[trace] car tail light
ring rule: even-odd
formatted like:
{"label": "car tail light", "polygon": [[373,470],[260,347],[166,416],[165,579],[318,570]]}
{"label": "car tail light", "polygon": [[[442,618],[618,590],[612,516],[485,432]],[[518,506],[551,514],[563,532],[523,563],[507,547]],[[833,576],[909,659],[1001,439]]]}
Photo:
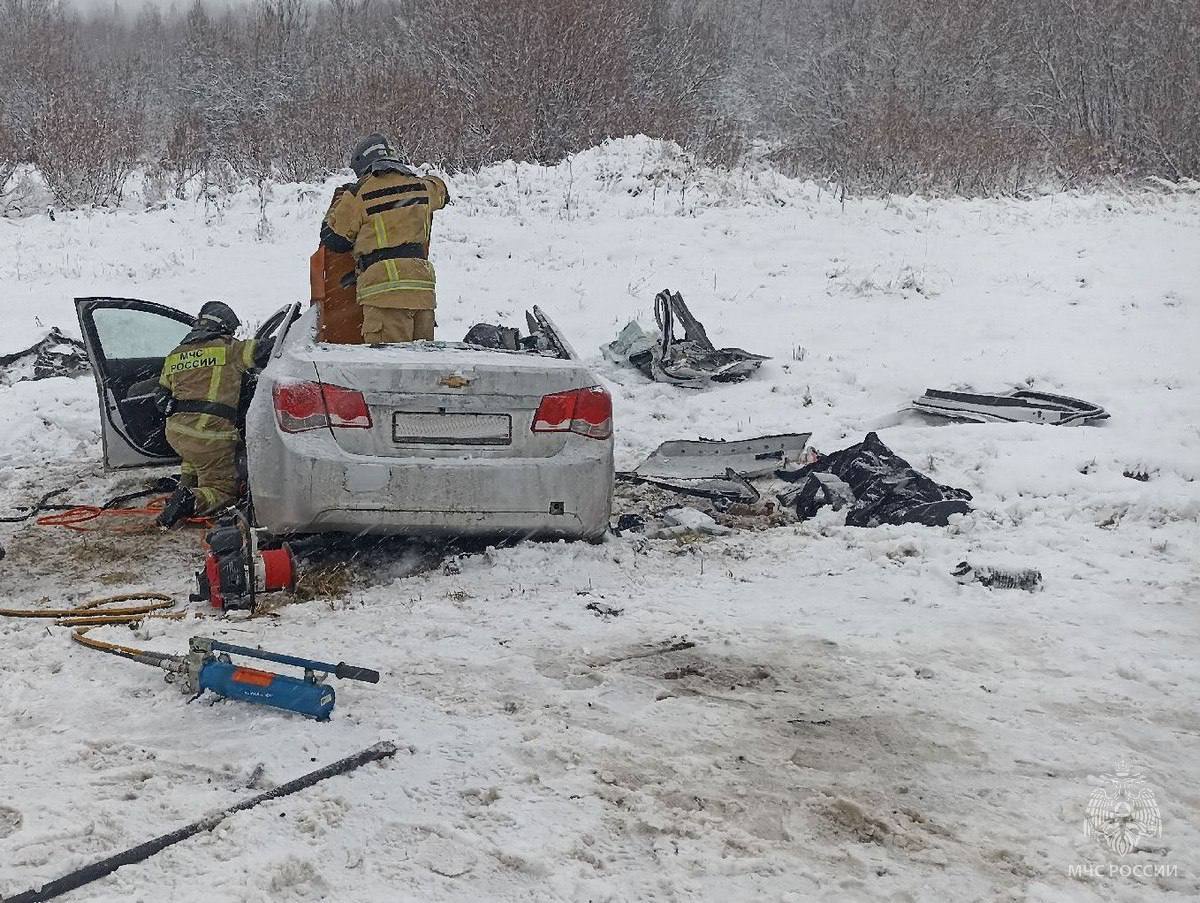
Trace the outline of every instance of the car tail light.
{"label": "car tail light", "polygon": [[369,411],[363,394],[359,391],[332,385],[322,385],[322,392],[331,428],[370,428],[372,423]]}
{"label": "car tail light", "polygon": [[534,418],[532,432],[573,432],[589,438],[606,439],[612,435],[612,404],[610,395],[603,387],[594,386],[585,388],[547,395],[542,398]]}
{"label": "car tail light", "polygon": [[362,392],[337,386],[307,383],[278,384],[273,387],[273,400],[279,426],[284,432],[295,433],[328,427],[337,428],[370,428],[373,423]]}
{"label": "car tail light", "polygon": [[535,416],[532,428],[533,432],[547,432],[570,431],[576,403],[577,391],[571,391],[543,396],[541,400]]}
{"label": "car tail light", "polygon": [[319,383],[298,383],[296,384],[276,384],[273,389],[273,400],[279,426],[285,432],[296,433],[328,426],[328,419],[321,393]]}

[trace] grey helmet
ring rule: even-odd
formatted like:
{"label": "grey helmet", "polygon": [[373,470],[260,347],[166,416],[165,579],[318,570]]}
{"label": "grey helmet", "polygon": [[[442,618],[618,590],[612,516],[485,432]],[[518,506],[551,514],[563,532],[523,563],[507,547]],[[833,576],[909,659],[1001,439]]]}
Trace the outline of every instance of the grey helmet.
{"label": "grey helmet", "polygon": [[226,335],[233,335],[240,325],[240,320],[235,312],[226,303],[219,301],[208,301],[201,307],[195,328]]}
{"label": "grey helmet", "polygon": [[349,164],[357,177],[361,178],[380,164],[392,164],[386,168],[403,168],[403,164],[397,151],[388,138],[380,133],[374,133],[358,140],[351,151]]}

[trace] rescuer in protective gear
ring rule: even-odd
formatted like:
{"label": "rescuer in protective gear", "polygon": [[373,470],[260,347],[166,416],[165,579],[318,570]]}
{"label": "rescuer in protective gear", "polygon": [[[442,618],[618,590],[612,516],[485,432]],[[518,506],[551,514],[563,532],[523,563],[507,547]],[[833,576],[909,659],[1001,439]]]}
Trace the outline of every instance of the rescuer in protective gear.
{"label": "rescuer in protective gear", "polygon": [[203,304],[194,327],[164,362],[155,401],[167,416],[166,439],[182,459],[180,485],[156,520],[160,527],[170,527],[187,517],[211,515],[233,502],[237,493],[236,449],[240,438],[237,425],[243,374],[264,364],[272,343],[233,338],[240,322],[234,311],[221,301],[211,301]]}
{"label": "rescuer in protective gear", "polygon": [[423,177],[404,164],[386,136],[374,133],[358,141],[351,152],[350,165],[359,180],[336,193],[321,228],[321,243],[334,252],[353,252],[356,264],[357,298],[363,313],[362,336],[366,343],[403,342],[434,338],[435,272],[428,259],[432,214],[450,202],[446,185],[437,177]]}

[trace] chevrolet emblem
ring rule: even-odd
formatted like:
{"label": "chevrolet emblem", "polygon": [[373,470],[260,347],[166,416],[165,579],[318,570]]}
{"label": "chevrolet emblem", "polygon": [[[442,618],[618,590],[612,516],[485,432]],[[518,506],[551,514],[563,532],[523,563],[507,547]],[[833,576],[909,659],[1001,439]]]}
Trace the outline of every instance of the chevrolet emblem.
{"label": "chevrolet emblem", "polygon": [[440,379],[439,384],[453,389],[457,389],[465,387],[470,384],[471,380],[463,375],[455,373],[446,376]]}

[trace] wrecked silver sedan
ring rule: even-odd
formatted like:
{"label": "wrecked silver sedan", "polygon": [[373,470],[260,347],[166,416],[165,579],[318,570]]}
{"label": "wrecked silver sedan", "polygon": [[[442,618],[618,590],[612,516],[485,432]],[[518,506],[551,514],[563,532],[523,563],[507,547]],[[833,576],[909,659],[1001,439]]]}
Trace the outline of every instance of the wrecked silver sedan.
{"label": "wrecked silver sedan", "polygon": [[[537,331],[519,351],[442,341],[373,346],[329,344],[317,341],[317,310],[293,305],[264,322],[257,337],[275,337],[275,348],[245,411],[246,469],[255,522],[277,534],[340,532],[388,534],[510,535],[599,539],[607,530],[613,494],[612,398],[539,309],[530,321]],[[105,463],[112,468],[167,464],[176,460],[163,435],[163,419],[149,397],[134,394],[137,385],[157,376],[165,357],[192,326],[193,317],[165,306],[131,299],[87,298],[75,301],[100,392]]]}

